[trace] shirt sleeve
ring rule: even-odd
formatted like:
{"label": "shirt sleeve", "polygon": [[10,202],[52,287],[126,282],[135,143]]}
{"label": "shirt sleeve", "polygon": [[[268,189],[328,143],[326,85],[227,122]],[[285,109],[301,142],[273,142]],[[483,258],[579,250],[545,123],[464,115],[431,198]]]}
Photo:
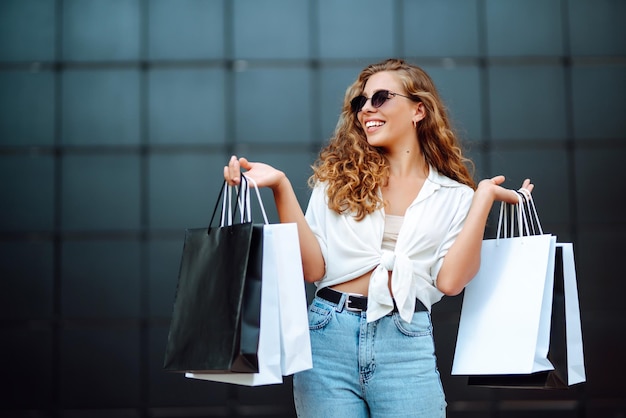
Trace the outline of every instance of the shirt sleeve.
{"label": "shirt sleeve", "polygon": [[326,220],[328,209],[326,197],[326,189],[323,184],[319,184],[314,187],[311,195],[305,215],[305,218],[309,226],[317,239],[321,250],[325,265],[325,271],[327,271],[328,249],[328,238],[326,234],[327,230],[326,225]]}
{"label": "shirt sleeve", "polygon": [[446,255],[458,236],[462,229],[468,214],[473,198],[473,190],[468,187],[463,187],[459,199],[459,204],[448,231],[438,249],[435,263],[431,269],[431,275],[432,281],[435,286],[437,285],[437,278]]}

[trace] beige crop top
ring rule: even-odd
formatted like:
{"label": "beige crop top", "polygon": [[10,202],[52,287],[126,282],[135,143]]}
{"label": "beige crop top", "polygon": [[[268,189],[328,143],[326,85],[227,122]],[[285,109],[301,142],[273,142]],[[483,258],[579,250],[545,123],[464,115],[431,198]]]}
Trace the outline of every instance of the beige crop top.
{"label": "beige crop top", "polygon": [[404,220],[404,216],[392,215],[386,214],[385,217],[383,238],[382,241],[382,250],[394,251],[396,244],[399,232]]}

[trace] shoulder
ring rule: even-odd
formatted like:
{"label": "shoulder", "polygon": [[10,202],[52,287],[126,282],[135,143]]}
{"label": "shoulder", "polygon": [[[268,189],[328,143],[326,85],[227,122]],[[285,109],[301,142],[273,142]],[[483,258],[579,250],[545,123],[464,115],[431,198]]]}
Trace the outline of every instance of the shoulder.
{"label": "shoulder", "polygon": [[450,192],[465,197],[473,197],[474,191],[472,188],[466,185],[448,177],[438,172],[435,168],[431,166],[428,178],[428,180],[435,184],[439,187],[445,189]]}
{"label": "shoulder", "polygon": [[319,211],[326,209],[328,209],[328,200],[327,191],[328,185],[325,183],[317,182],[312,188],[311,194],[309,198],[308,207],[307,212],[312,210]]}
{"label": "shoulder", "polygon": [[328,184],[325,182],[317,182],[312,186],[311,199],[327,201],[327,194]]}

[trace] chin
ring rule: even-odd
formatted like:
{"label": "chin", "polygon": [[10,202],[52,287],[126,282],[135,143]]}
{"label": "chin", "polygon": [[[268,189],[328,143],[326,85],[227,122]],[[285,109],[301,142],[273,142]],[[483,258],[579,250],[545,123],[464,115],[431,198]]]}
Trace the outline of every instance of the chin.
{"label": "chin", "polygon": [[385,140],[385,138],[367,138],[367,141],[369,145],[375,147],[382,148],[386,147],[388,141]]}

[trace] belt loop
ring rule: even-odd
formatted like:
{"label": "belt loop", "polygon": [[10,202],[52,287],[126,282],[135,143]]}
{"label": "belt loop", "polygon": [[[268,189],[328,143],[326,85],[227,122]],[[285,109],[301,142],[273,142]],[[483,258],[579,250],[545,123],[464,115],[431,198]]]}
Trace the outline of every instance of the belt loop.
{"label": "belt loop", "polygon": [[347,293],[342,293],[342,295],[340,301],[337,303],[336,310],[339,313],[341,313],[344,309],[346,305],[346,301],[349,296]]}

